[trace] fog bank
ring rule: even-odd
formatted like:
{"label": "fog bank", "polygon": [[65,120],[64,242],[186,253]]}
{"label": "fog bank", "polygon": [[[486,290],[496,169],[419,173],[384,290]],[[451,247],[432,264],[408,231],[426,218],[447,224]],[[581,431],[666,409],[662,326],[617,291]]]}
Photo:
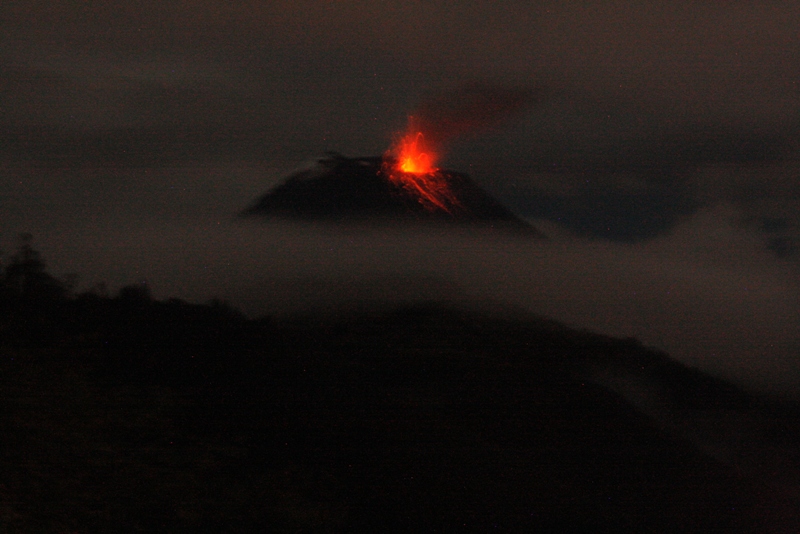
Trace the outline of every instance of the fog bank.
{"label": "fog bank", "polygon": [[800,386],[800,306],[797,264],[770,255],[756,235],[737,223],[738,213],[729,206],[719,205],[684,220],[667,235],[641,244],[622,244],[576,237],[544,221],[532,221],[550,237],[546,240],[523,239],[492,230],[345,228],[311,225],[191,220],[147,221],[135,227],[120,224],[72,226],[35,236],[34,246],[42,252],[53,274],[79,273],[82,290],[104,281],[112,291],[125,284],[146,281],[157,298],[175,297],[197,302],[221,297],[250,315],[288,315],[300,313],[342,313],[400,302],[440,301],[495,309],[521,309],[598,332],[623,337],[632,336],[687,363],[752,386],[785,389]]}

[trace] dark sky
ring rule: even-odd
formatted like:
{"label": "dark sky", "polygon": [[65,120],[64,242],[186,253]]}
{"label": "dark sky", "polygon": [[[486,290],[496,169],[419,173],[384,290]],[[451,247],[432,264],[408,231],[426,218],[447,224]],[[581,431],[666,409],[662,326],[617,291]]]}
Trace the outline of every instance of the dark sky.
{"label": "dark sky", "polygon": [[[20,231],[30,231],[55,273],[78,272],[86,288],[103,279],[112,287],[146,278],[157,295],[201,300],[218,294],[251,311],[312,307],[353,295],[362,300],[387,292],[394,296],[490,298],[612,334],[635,336],[692,363],[756,383],[800,383],[800,175],[798,127],[800,123],[800,3],[787,1],[561,2],[324,2],[320,1],[222,2],[44,2],[5,0],[0,5],[0,247],[9,252]],[[525,88],[536,95],[532,104],[490,129],[451,141],[443,165],[466,173],[552,237],[547,244],[520,243],[494,236],[363,232],[289,226],[241,226],[231,217],[293,169],[331,149],[352,156],[383,154],[412,111],[470,85]]]}

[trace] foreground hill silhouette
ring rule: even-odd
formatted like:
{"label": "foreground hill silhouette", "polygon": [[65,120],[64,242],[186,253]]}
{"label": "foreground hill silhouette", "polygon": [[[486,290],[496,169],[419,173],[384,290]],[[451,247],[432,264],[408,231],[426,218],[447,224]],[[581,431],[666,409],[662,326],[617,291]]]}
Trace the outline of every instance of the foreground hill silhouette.
{"label": "foreground hill silhouette", "polygon": [[437,185],[448,188],[448,202],[439,206],[424,201],[413,189],[392,181],[384,158],[348,158],[335,153],[331,153],[311,168],[294,173],[280,184],[264,195],[241,214],[245,217],[278,218],[306,221],[319,221],[345,223],[392,224],[424,223],[431,224],[451,224],[473,226],[489,226],[537,237],[543,237],[537,230],[507,209],[471,180],[466,174],[442,170],[436,171]]}
{"label": "foreground hill silhouette", "polygon": [[[28,248],[27,261],[19,254],[4,274],[0,304],[0,425],[0,523],[7,532],[193,532],[197,531],[342,532],[514,531],[519,532],[798,532],[798,496],[703,454],[688,441],[671,437],[624,398],[587,377],[596,369],[621,369],[656,381],[670,404],[687,409],[754,410],[761,402],[731,385],[688,368],[635,342],[576,331],[542,319],[510,319],[428,304],[341,319],[250,320],[220,302],[205,305],[152,300],[143,284],[123,288],[117,297],[36,290],[58,282],[44,273],[44,263]],[[795,414],[771,412],[782,425],[781,441],[798,446]]]}

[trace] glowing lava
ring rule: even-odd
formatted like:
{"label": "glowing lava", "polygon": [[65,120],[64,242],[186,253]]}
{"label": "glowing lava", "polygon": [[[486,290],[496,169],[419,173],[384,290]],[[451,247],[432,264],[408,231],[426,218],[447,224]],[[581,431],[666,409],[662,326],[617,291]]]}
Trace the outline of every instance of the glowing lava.
{"label": "glowing lava", "polygon": [[422,132],[415,133],[410,133],[403,137],[399,144],[397,151],[399,152],[398,163],[398,169],[405,173],[424,174],[435,173],[438,169],[432,165],[435,155],[423,150],[424,138]]}
{"label": "glowing lava", "polygon": [[453,209],[461,206],[450,186],[448,175],[434,166],[437,155],[432,146],[426,146],[426,141],[422,132],[413,127],[413,117],[409,130],[385,156],[383,169],[384,173],[389,177],[390,181],[412,196],[429,211],[443,211],[449,214],[453,214]]}

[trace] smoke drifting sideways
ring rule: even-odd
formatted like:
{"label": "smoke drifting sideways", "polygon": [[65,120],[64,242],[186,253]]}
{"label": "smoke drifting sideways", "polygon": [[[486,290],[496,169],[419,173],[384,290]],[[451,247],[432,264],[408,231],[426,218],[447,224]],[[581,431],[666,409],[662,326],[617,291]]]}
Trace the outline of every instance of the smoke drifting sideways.
{"label": "smoke drifting sideways", "polygon": [[572,326],[621,337],[634,337],[687,363],[753,388],[800,393],[800,285],[797,265],[781,261],[764,249],[758,237],[736,226],[734,209],[722,205],[694,214],[665,236],[637,245],[582,239],[543,221],[531,221],[551,237],[544,241],[517,238],[488,230],[340,228],[283,223],[258,224],[197,220],[143,222],[132,228],[127,222],[100,228],[94,225],[38,235],[36,244],[55,273],[79,272],[85,288],[103,280],[111,289],[146,280],[156,298],[179,298],[200,303],[219,296],[251,316],[285,317],[298,314],[341,315],[405,303],[434,301],[506,313],[515,310],[553,318]]}
{"label": "smoke drifting sideways", "polygon": [[[508,86],[475,82],[464,85],[455,90],[445,92],[424,100],[410,115],[406,135],[415,138],[420,132],[422,136],[417,142],[419,151],[429,153],[441,159],[446,149],[446,145],[458,137],[476,135],[491,129],[519,114],[536,103],[544,90],[527,86]],[[394,142],[397,146],[399,139]]]}

